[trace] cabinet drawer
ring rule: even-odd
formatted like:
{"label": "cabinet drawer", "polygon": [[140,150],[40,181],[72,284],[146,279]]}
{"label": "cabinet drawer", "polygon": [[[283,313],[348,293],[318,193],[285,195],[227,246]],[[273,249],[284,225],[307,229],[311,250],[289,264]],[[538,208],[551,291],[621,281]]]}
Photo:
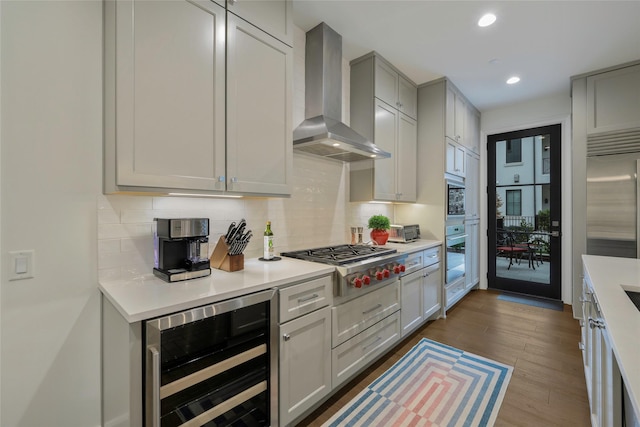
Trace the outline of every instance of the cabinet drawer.
{"label": "cabinet drawer", "polygon": [[405,275],[418,270],[422,269],[424,266],[424,252],[420,251],[415,253],[409,254],[405,262]]}
{"label": "cabinet drawer", "polygon": [[432,265],[441,261],[441,247],[439,246],[437,247],[431,248],[424,251],[424,260],[423,262],[425,267]]}
{"label": "cabinet drawer", "polygon": [[332,308],[332,345],[335,347],[361,332],[386,317],[400,309],[400,290],[399,281],[396,281],[392,284],[384,287],[341,305]]}
{"label": "cabinet drawer", "polygon": [[460,281],[450,286],[445,289],[446,297],[446,305],[447,309],[460,298],[461,298],[463,294],[465,289],[465,285],[464,281]]}
{"label": "cabinet drawer", "polygon": [[332,350],[332,367],[333,375],[332,386],[334,389],[343,382],[351,377],[391,346],[400,339],[400,317],[398,311],[373,326],[357,336]]}
{"label": "cabinet drawer", "polygon": [[320,278],[299,284],[283,288],[279,290],[279,322],[283,323],[300,316],[332,304],[332,276],[326,276]]}

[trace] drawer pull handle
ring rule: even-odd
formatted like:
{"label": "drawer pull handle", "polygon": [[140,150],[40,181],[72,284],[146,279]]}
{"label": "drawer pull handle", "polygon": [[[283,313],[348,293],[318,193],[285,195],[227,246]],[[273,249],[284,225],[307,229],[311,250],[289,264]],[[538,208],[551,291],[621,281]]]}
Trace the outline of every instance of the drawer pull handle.
{"label": "drawer pull handle", "polygon": [[300,298],[298,299],[298,303],[300,303],[312,300],[317,298],[320,296],[317,294],[313,294],[309,296],[304,298]]}
{"label": "drawer pull handle", "polygon": [[284,341],[289,341],[291,337],[289,334],[283,334],[283,337]]}
{"label": "drawer pull handle", "polygon": [[382,307],[382,304],[377,304],[376,306],[368,310],[363,312],[362,314],[365,315],[377,310],[378,309]]}
{"label": "drawer pull handle", "polygon": [[363,346],[363,350],[367,350],[371,347],[379,342],[382,338],[383,337],[379,336],[373,342],[364,347]]}

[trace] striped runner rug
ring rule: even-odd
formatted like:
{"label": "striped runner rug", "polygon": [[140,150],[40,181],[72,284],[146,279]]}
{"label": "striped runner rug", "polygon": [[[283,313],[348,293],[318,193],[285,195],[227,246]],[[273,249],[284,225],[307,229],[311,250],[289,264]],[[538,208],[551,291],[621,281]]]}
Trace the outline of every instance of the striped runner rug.
{"label": "striped runner rug", "polygon": [[322,427],[369,426],[493,426],[512,374],[513,367],[424,338],[388,370],[354,398],[328,421]]}

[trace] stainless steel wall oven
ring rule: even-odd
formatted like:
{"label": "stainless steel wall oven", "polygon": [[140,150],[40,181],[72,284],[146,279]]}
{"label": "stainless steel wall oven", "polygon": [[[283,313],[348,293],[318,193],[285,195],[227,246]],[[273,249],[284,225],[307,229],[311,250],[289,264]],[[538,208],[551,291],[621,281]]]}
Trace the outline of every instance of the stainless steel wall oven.
{"label": "stainless steel wall oven", "polygon": [[447,225],[445,238],[446,242],[446,280],[445,282],[447,285],[453,283],[461,278],[465,278],[465,250],[467,234],[465,232],[465,227],[463,224]]}
{"label": "stainless steel wall oven", "polygon": [[235,425],[260,426],[277,425],[277,368],[278,364],[277,319],[277,294],[275,290],[269,290],[146,321],[143,329],[145,390],[144,424],[148,427],[201,426],[220,426]]}

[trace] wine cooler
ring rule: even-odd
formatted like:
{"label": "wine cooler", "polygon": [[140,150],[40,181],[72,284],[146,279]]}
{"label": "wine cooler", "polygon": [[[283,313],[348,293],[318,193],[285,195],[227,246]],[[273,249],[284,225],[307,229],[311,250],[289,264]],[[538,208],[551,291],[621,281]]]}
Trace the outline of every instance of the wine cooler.
{"label": "wine cooler", "polygon": [[276,332],[277,324],[276,318],[277,294],[273,289],[233,299],[146,321],[144,329],[145,357],[144,365],[145,427],[243,426],[277,426],[277,384],[278,348]]}

